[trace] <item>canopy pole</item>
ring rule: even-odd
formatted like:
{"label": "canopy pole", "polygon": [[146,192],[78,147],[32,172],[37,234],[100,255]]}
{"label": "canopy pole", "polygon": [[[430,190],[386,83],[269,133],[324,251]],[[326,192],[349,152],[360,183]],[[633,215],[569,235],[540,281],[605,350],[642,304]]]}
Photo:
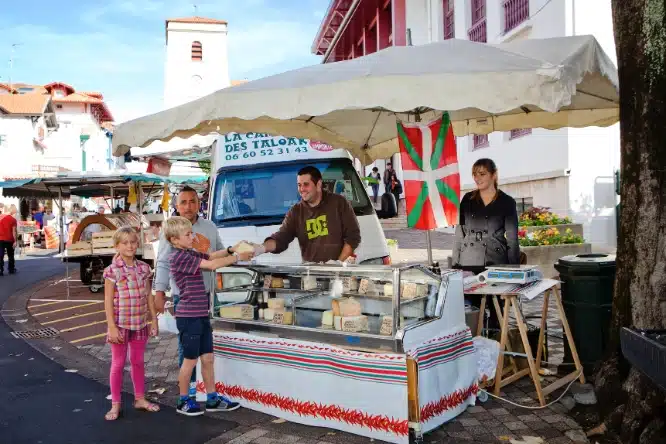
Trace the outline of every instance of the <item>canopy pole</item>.
{"label": "canopy pole", "polygon": [[139,215],[139,243],[142,257],[144,257],[144,241],[143,218],[143,191],[141,182],[137,182],[138,188],[137,207]]}
{"label": "canopy pole", "polygon": [[64,227],[64,212],[62,198],[62,189],[63,188],[59,187],[58,195],[59,207],[59,225],[60,229],[59,244],[59,253],[63,253],[65,244],[64,239],[65,234]]}

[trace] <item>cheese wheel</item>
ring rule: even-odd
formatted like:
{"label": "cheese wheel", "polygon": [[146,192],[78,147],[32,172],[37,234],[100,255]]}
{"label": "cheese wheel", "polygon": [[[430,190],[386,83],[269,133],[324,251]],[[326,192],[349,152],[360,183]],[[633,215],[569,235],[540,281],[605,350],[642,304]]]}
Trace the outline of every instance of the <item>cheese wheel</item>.
{"label": "cheese wheel", "polygon": [[285,307],[285,299],[281,298],[272,298],[268,299],[267,304],[269,309],[284,309]]}

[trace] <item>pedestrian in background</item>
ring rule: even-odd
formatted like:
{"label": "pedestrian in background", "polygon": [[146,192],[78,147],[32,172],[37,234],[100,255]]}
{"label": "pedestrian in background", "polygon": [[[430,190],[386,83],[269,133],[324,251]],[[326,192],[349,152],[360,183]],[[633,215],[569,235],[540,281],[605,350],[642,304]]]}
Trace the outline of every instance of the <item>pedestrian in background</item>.
{"label": "pedestrian in background", "polygon": [[10,274],[14,274],[16,272],[15,263],[15,251],[17,243],[17,220],[8,212],[11,210],[5,207],[5,214],[0,215],[0,276],[4,275],[4,257],[6,253],[8,257],[8,270]]}
{"label": "pedestrian in background", "polygon": [[378,199],[380,180],[381,182],[381,177],[378,171],[378,167],[373,167],[372,170],[371,174],[367,176],[373,179],[374,179],[375,183],[371,183],[371,187],[373,192],[373,201],[376,205]]}
{"label": "pedestrian in background", "polygon": [[383,175],[383,183],[385,187],[385,192],[390,192],[391,180],[392,178],[395,174],[395,170],[393,170],[392,165],[390,162],[386,164],[386,168]]}
{"label": "pedestrian in background", "polygon": [[134,409],[155,412],[160,410],[159,406],[146,400],[145,395],[145,374],[144,355],[148,337],[158,335],[158,323],[153,298],[149,296],[151,291],[152,272],[149,265],[136,259],[135,255],[139,244],[138,233],[132,227],[124,227],[117,230],[113,237],[113,242],[117,253],[114,257],[111,265],[104,270],[105,292],[104,304],[108,328],[107,339],[111,346],[112,357],[110,371],[110,383],[112,407],[104,416],[107,421],[117,420],[121,413],[121,394],[123,382],[123,373],[128,350],[130,357],[130,369],[134,390]]}
{"label": "pedestrian in background", "polygon": [[396,206],[396,215],[399,211],[400,195],[402,194],[403,190],[402,184],[398,179],[394,171],[390,178],[389,190],[395,198]]}

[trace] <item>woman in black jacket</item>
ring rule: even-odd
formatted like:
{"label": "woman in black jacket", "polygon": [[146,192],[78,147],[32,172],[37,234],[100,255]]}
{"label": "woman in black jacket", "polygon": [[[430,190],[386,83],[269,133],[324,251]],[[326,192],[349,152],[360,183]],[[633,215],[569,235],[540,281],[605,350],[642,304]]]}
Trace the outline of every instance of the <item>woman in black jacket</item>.
{"label": "woman in black jacket", "polygon": [[498,189],[497,180],[497,167],[491,159],[479,159],[473,165],[472,172],[477,189],[464,195],[460,205],[459,223],[456,227],[453,255],[453,263],[454,267],[473,272],[477,274],[483,271],[487,266],[494,265],[520,264],[520,254],[518,238],[518,218],[515,200],[504,192]]}

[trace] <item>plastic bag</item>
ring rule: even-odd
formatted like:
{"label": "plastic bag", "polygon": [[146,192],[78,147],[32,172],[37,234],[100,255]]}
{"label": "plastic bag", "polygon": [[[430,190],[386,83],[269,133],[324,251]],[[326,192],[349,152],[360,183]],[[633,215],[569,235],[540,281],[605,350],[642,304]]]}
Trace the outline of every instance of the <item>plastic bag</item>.
{"label": "plastic bag", "polygon": [[493,379],[495,376],[499,353],[499,342],[494,340],[479,336],[473,338],[474,345],[477,357],[478,379],[480,381]]}
{"label": "plastic bag", "polygon": [[163,313],[158,315],[158,326],[160,332],[168,332],[177,334],[178,332],[176,321],[175,317],[167,311]]}

